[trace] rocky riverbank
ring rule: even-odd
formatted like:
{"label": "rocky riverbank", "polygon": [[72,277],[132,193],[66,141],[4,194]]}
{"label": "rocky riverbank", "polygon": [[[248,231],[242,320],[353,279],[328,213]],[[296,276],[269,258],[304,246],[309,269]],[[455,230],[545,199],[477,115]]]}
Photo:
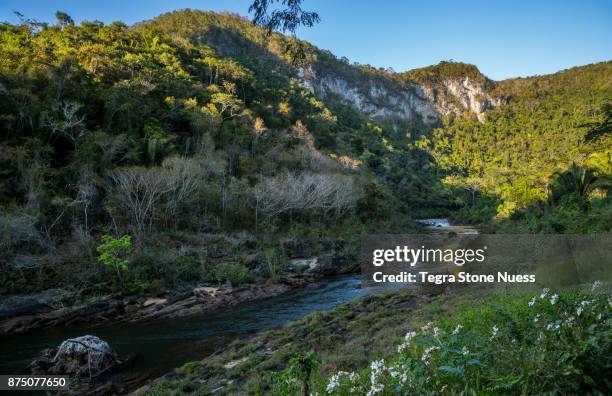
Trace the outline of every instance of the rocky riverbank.
{"label": "rocky riverbank", "polygon": [[70,291],[56,289],[29,296],[14,296],[5,298],[0,309],[0,335],[12,335],[39,328],[61,326],[67,326],[78,323],[129,322],[163,320],[194,315],[234,306],[247,302],[275,296],[296,288],[301,288],[327,276],[353,272],[356,267],[352,265],[334,265],[326,260],[313,258],[290,260],[287,267],[290,272],[285,273],[273,281],[237,286],[200,286],[188,291],[155,296],[109,296],[81,303],[74,303],[74,297]]}

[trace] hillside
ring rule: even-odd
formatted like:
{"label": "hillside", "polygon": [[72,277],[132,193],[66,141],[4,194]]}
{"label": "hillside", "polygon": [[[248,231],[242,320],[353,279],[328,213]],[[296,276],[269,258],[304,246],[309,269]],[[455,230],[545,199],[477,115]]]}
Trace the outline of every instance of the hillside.
{"label": "hillside", "polygon": [[[400,74],[349,63],[309,44],[275,33],[271,35],[240,16],[183,10],[129,27],[121,23],[84,22],[78,27],[65,18],[49,26],[26,20],[20,25],[0,24],[0,233],[3,295],[78,284],[80,293],[157,293],[201,283],[236,284],[279,278],[287,258],[327,255],[326,263],[349,262],[363,232],[405,232],[412,229],[411,217],[446,215],[515,230],[572,232],[609,231],[612,220],[605,179],[610,173],[610,136],[587,142],[584,134],[604,119],[602,108],[611,99],[612,62],[584,66],[546,76],[494,82],[482,75],[475,66],[449,62]],[[557,186],[559,176],[574,162],[598,180],[577,197]],[[104,251],[120,252],[125,261],[98,259]],[[559,204],[568,216],[556,218]]]}

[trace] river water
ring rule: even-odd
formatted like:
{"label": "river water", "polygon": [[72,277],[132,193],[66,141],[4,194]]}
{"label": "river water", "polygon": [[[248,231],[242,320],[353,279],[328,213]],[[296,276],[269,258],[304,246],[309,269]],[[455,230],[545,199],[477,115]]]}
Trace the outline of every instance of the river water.
{"label": "river water", "polygon": [[88,334],[95,335],[108,342],[121,358],[130,355],[136,357],[119,372],[129,377],[147,374],[153,377],[161,375],[189,361],[201,359],[226,345],[232,340],[300,318],[311,312],[328,310],[368,293],[373,290],[361,288],[361,278],[357,275],[345,277],[325,280],[302,289],[291,291],[281,295],[213,313],[158,322],[140,323],[125,323],[93,326],[79,325],[37,330],[21,335],[0,339],[0,373],[24,374],[29,371],[25,368],[43,349],[59,345],[65,339]]}

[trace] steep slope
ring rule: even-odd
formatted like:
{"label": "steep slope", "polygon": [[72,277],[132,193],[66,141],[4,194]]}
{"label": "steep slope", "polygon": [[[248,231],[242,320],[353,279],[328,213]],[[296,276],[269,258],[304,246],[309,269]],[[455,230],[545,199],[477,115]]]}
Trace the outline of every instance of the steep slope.
{"label": "steep slope", "polygon": [[[295,79],[318,98],[347,104],[364,114],[377,120],[396,119],[424,124],[430,126],[439,121],[441,115],[453,114],[458,115],[474,114],[481,118],[486,109],[499,102],[488,95],[491,82],[479,72],[475,66],[448,62],[421,71],[399,74],[362,65],[351,65],[345,60],[336,57],[328,51],[321,50],[304,41],[300,42],[306,53],[306,60],[297,66],[292,63],[292,51],[297,46],[293,39],[277,34],[268,35],[265,30],[253,25],[247,19],[234,15],[208,13],[190,10],[166,14],[142,25],[147,26],[152,25],[182,40],[189,40],[194,43],[209,45],[222,55],[235,58],[255,69],[262,71],[269,67],[281,78]],[[426,73],[437,75],[437,79],[425,78]]]}

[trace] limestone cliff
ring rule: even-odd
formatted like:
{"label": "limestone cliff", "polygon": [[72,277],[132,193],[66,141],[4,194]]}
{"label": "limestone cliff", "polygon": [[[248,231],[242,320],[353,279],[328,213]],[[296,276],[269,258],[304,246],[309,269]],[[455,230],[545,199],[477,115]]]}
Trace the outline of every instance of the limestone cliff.
{"label": "limestone cliff", "polygon": [[346,104],[375,119],[403,119],[414,120],[418,117],[425,125],[435,124],[441,116],[452,114],[460,116],[474,115],[484,122],[486,110],[500,103],[499,99],[491,97],[487,91],[487,87],[491,82],[481,75],[474,77],[467,75],[450,76],[435,80],[420,80],[410,76],[402,79],[390,73],[388,77],[381,75],[374,77],[370,76],[359,80],[344,77],[342,73],[338,73],[333,69],[318,70],[314,67],[299,69],[299,78],[303,86],[310,90],[314,95],[322,99],[335,98]]}

